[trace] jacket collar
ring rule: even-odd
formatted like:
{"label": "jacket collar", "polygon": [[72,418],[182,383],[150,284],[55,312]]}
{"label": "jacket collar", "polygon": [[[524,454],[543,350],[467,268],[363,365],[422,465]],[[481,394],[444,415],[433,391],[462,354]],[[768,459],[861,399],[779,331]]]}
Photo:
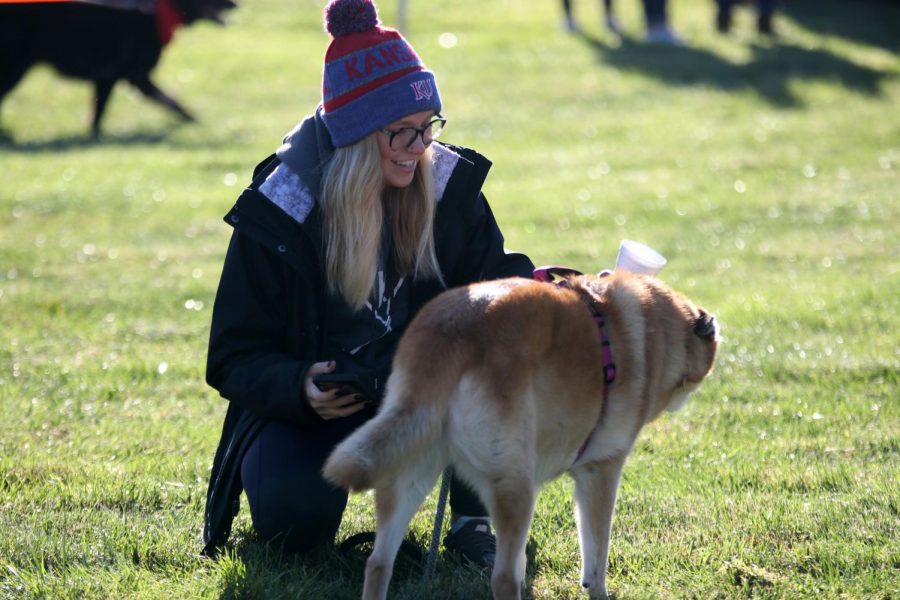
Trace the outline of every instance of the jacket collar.
{"label": "jacket collar", "polygon": [[276,152],[276,156],[294,172],[299,176],[308,189],[312,191],[314,196],[318,197],[321,187],[324,167],[334,152],[335,148],[321,115],[323,107],[319,106],[314,114],[307,117],[285,136],[282,144]]}

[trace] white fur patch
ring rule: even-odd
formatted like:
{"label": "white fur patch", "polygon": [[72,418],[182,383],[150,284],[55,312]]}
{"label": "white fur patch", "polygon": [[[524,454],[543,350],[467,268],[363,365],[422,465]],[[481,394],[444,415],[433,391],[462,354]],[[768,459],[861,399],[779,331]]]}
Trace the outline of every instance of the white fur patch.
{"label": "white fur patch", "polygon": [[531,280],[519,279],[488,281],[470,286],[467,291],[469,299],[473,304],[480,303],[489,302],[505,295],[511,290],[522,285],[528,285],[532,283]]}
{"label": "white fur patch", "polygon": [[460,159],[460,155],[445,146],[435,143],[432,147],[433,173],[435,195],[436,201],[440,201],[446,189],[450,178]]}
{"label": "white fur patch", "polygon": [[283,163],[276,167],[259,188],[260,192],[286,213],[299,223],[303,223],[308,216],[315,204],[315,199],[298,175]]}
{"label": "white fur patch", "polygon": [[668,412],[675,412],[682,408],[692,393],[699,388],[699,385],[684,385],[681,389],[677,390],[673,395],[665,410]]}

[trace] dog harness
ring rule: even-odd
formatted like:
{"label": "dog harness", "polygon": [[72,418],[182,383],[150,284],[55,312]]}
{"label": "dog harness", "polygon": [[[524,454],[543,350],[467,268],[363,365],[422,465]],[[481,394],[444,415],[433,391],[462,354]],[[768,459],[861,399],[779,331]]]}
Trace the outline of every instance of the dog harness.
{"label": "dog harness", "polygon": [[[582,457],[586,449],[603,420],[608,402],[609,389],[616,376],[616,366],[613,360],[610,341],[607,331],[604,317],[594,305],[586,302],[588,308],[597,326],[601,341],[604,381],[601,410],[596,424],[578,450],[572,466],[576,465]],[[557,266],[545,266],[534,269],[533,279],[543,282],[552,283],[558,287],[570,289],[567,277],[583,275],[584,274],[572,268]],[[554,281],[554,276],[561,278]]]}

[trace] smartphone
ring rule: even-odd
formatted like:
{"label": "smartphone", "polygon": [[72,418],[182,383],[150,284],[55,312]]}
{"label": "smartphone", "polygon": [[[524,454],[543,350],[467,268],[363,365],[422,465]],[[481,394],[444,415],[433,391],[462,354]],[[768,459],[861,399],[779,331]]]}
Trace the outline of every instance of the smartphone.
{"label": "smartphone", "polygon": [[314,375],[312,379],[313,383],[322,391],[326,391],[337,388],[339,389],[338,395],[341,396],[353,394],[360,394],[365,401],[371,401],[375,398],[357,373],[347,373],[333,372],[331,373],[322,373]]}

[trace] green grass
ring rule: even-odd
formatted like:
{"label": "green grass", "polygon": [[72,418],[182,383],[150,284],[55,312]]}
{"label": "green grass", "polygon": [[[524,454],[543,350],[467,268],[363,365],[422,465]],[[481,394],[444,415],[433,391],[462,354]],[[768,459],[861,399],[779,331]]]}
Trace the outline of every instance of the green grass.
{"label": "green grass", "polygon": [[[778,17],[779,40],[758,40],[749,9],[737,11],[735,34],[725,39],[712,33],[712,2],[674,2],[673,21],[690,45],[673,49],[642,45],[639,3],[619,3],[629,38],[618,42],[601,30],[594,2],[577,5],[588,37],[566,36],[554,2],[448,0],[410,3],[410,40],[439,78],[451,142],[478,147],[496,164],[485,189],[512,248],[528,251],[537,263],[559,263],[594,272],[613,263],[620,238],[648,241],[671,259],[661,277],[718,315],[726,335],[715,373],[684,410],[646,427],[625,470],[613,532],[609,586],[620,597],[778,598],[799,597],[891,598],[900,596],[900,405],[898,391],[900,356],[900,58],[900,9],[893,3],[792,0]],[[206,480],[226,404],[203,383],[206,336],[218,276],[230,230],[221,220],[255,165],[317,101],[326,39],[319,23],[320,1],[253,0],[238,8],[226,29],[202,26],[180,32],[157,72],[157,80],[199,114],[202,123],[185,127],[123,86],[114,93],[101,142],[85,138],[89,87],[35,69],[3,104],[3,123],[12,140],[0,143],[0,527],[0,598],[355,598],[361,589],[363,558],[325,550],[313,557],[284,557],[257,544],[245,508],[236,524],[234,551],[216,563],[198,558]],[[569,480],[549,484],[540,498],[530,540],[529,597],[582,598]],[[394,598],[481,598],[489,596],[488,580],[441,562],[435,584],[423,588],[416,567],[400,565],[391,589]],[[353,498],[339,536],[373,528],[370,495]],[[425,545],[434,509],[435,493],[414,520],[411,535]],[[440,35],[454,33],[457,45],[442,47]],[[382,16],[392,22],[395,4],[387,1]]]}

